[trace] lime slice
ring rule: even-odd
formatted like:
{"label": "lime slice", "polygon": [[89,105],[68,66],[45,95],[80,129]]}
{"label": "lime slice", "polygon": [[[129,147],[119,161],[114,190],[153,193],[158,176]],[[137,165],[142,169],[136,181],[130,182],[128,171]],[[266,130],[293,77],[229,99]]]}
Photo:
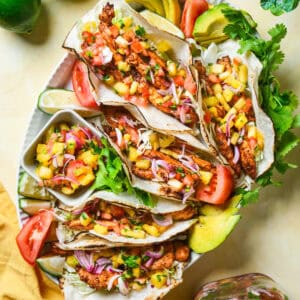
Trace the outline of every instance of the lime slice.
{"label": "lime slice", "polygon": [[41,93],[39,97],[38,104],[39,109],[48,114],[53,114],[61,110],[66,109],[70,109],[75,111],[84,117],[91,117],[99,115],[101,112],[98,110],[87,108],[80,105],[74,92],[69,90],[61,89],[47,89]]}
{"label": "lime slice", "polygon": [[26,213],[30,215],[34,215],[35,214],[41,209],[50,209],[51,207],[51,202],[46,200],[41,200],[24,198],[20,198],[19,201],[19,207]]}
{"label": "lime slice", "polygon": [[184,38],[184,35],[182,31],[175,25],[171,22],[155,13],[152,12],[148,10],[143,10],[143,11],[139,13],[152,25],[157,27],[158,29],[166,31],[170,33],[179,37],[180,38]]}
{"label": "lime slice", "polygon": [[55,200],[55,198],[44,188],[39,186],[37,181],[32,177],[25,172],[19,177],[18,192],[19,194],[25,197],[42,200]]}
{"label": "lime slice", "polygon": [[63,273],[63,269],[65,264],[65,258],[60,256],[52,256],[50,257],[45,257],[39,258],[37,259],[37,263],[42,270],[47,273],[53,276],[57,277],[61,277]]}

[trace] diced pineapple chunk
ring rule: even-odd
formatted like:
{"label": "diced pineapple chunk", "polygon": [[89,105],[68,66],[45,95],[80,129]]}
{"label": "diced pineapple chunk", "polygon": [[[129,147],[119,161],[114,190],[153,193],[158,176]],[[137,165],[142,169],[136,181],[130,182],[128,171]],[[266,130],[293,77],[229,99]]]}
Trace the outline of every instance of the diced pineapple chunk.
{"label": "diced pineapple chunk", "polygon": [[124,133],[123,139],[127,142],[129,142],[131,139],[131,135],[127,133],[125,135]]}
{"label": "diced pineapple chunk", "polygon": [[139,84],[137,81],[133,81],[131,84],[130,89],[129,91],[130,95],[134,95],[136,92],[138,88]]}
{"label": "diced pineapple chunk", "polygon": [[37,147],[37,151],[36,149],[37,154],[46,154],[47,152],[47,145],[45,144],[38,144]]}
{"label": "diced pineapple chunk", "polygon": [[128,72],[130,70],[130,66],[127,62],[123,61],[119,61],[117,64],[118,69],[121,71]]}
{"label": "diced pineapple chunk", "polygon": [[238,73],[239,79],[242,83],[247,84],[248,80],[248,67],[244,64],[243,64],[239,66],[239,71]]}
{"label": "diced pineapple chunk", "polygon": [[171,61],[168,61],[167,64],[167,69],[170,76],[173,77],[177,75],[177,67],[175,63]]}
{"label": "diced pineapple chunk", "polygon": [[105,226],[98,224],[97,223],[94,227],[94,231],[99,234],[105,235],[108,234],[108,228]]}
{"label": "diced pineapple chunk", "polygon": [[149,141],[153,149],[156,150],[159,148],[159,138],[157,133],[152,133],[149,138]]}
{"label": "diced pineapple chunk", "polygon": [[74,255],[70,255],[72,256],[68,256],[66,260],[66,263],[71,267],[75,268],[79,263],[77,259]]}
{"label": "diced pineapple chunk", "polygon": [[238,141],[240,136],[239,133],[235,132],[233,132],[231,136],[231,144],[236,145]]}
{"label": "diced pineapple chunk", "polygon": [[200,179],[203,183],[204,185],[208,185],[210,182],[213,176],[212,172],[204,171],[199,171]]}
{"label": "diced pineapple chunk", "polygon": [[133,290],[139,291],[143,289],[144,287],[144,285],[137,282],[133,282],[131,287],[132,287]]}
{"label": "diced pineapple chunk", "polygon": [[176,179],[171,179],[168,181],[168,185],[172,188],[173,191],[178,192],[182,190],[184,186],[184,184],[178,180]]}
{"label": "diced pineapple chunk", "polygon": [[140,169],[146,170],[150,168],[151,164],[151,161],[147,159],[141,159],[137,161],[136,162],[136,167]]}
{"label": "diced pineapple chunk", "polygon": [[174,158],[177,159],[179,158],[179,154],[171,150],[167,149],[160,149],[160,153],[161,152]]}
{"label": "diced pineapple chunk", "polygon": [[165,40],[159,40],[156,45],[158,51],[161,52],[166,52],[171,49],[171,46],[169,42]]}
{"label": "diced pineapple chunk", "polygon": [[78,156],[78,159],[83,161],[86,165],[90,166],[92,169],[96,169],[98,165],[98,161],[99,157],[97,154],[93,154],[91,149],[82,153]]}
{"label": "diced pineapple chunk", "polygon": [[76,141],[73,139],[69,139],[67,142],[66,152],[73,155],[75,153],[76,147]]}
{"label": "diced pineapple chunk", "polygon": [[65,123],[61,123],[59,124],[59,128],[61,131],[66,130],[64,131],[69,131],[70,129],[70,127]]}
{"label": "diced pineapple chunk", "polygon": [[87,226],[91,223],[92,219],[86,212],[82,212],[84,213],[81,213],[79,220],[80,220],[81,225],[86,227]]}
{"label": "diced pineapple chunk", "polygon": [[128,228],[122,228],[121,231],[121,235],[124,236],[125,236],[137,239],[144,239],[146,235],[144,231],[142,230],[132,230]]}
{"label": "diced pineapple chunk", "polygon": [[227,88],[227,90],[226,88],[223,92],[223,95],[226,101],[229,102],[231,101],[234,95],[234,92]]}
{"label": "diced pineapple chunk", "polygon": [[216,107],[210,107],[208,110],[211,116],[215,118],[218,118],[218,111]]}
{"label": "diced pineapple chunk", "polygon": [[45,166],[41,166],[43,165],[39,166],[36,170],[37,175],[42,179],[46,179],[44,180],[51,179],[53,177],[53,173],[52,169]]}
{"label": "diced pineapple chunk", "polygon": [[64,150],[65,144],[63,143],[55,142],[53,145],[53,146],[51,151],[53,155],[58,154],[60,154],[64,152]]}
{"label": "diced pineapple chunk", "polygon": [[242,109],[246,104],[246,101],[244,97],[241,97],[234,105],[234,106],[238,111]]}
{"label": "diced pineapple chunk", "polygon": [[257,131],[255,126],[249,126],[248,129],[247,137],[250,139],[252,138],[256,139],[257,137]]}
{"label": "diced pineapple chunk", "polygon": [[229,76],[230,76],[231,73],[228,71],[226,71],[220,74],[219,73],[219,78],[222,82],[223,81]]}
{"label": "diced pineapple chunk", "polygon": [[139,154],[136,148],[134,147],[129,147],[128,158],[131,162],[135,162],[139,156]]}
{"label": "diced pineapple chunk", "polygon": [[166,148],[170,146],[174,141],[175,139],[175,137],[171,135],[161,135],[163,134],[159,135],[159,146],[162,148]]}
{"label": "diced pineapple chunk", "polygon": [[103,77],[103,81],[104,80],[106,84],[111,85],[113,85],[115,82],[115,80],[113,76],[111,75],[106,75]]}
{"label": "diced pineapple chunk", "polygon": [[257,137],[257,143],[259,148],[262,149],[264,148],[264,137],[262,133],[261,134],[260,130],[257,129],[257,133],[256,131]]}
{"label": "diced pineapple chunk", "polygon": [[210,97],[206,97],[203,99],[204,103],[208,106],[206,107],[213,107],[217,105],[219,101],[218,100],[215,96],[211,96]]}
{"label": "diced pineapple chunk", "polygon": [[133,20],[132,17],[124,17],[122,20],[125,27],[129,27],[133,24]]}
{"label": "diced pineapple chunk", "polygon": [[83,24],[83,26],[82,31],[95,32],[97,29],[97,23],[94,21],[90,21]]}
{"label": "diced pineapple chunk", "polygon": [[164,271],[159,271],[153,274],[152,273],[150,280],[152,285],[157,288],[159,289],[164,287],[166,285],[167,281],[167,276],[168,276],[166,272]]}
{"label": "diced pineapple chunk", "polygon": [[211,72],[215,74],[219,74],[223,72],[224,72],[224,70],[225,66],[222,64],[213,64],[211,67]]}
{"label": "diced pineapple chunk", "polygon": [[219,93],[222,93],[223,90],[221,85],[218,83],[216,85],[215,83],[212,87],[213,91],[215,95]]}
{"label": "diced pineapple chunk", "polygon": [[116,82],[113,86],[116,92],[121,96],[127,95],[129,92],[129,88],[125,83],[121,82]]}
{"label": "diced pineapple chunk", "polygon": [[75,189],[71,187],[67,187],[65,186],[61,188],[62,193],[66,195],[70,195],[74,193],[75,191]]}
{"label": "diced pineapple chunk", "polygon": [[144,223],[143,228],[149,235],[157,237],[160,236],[160,232],[158,230],[155,226],[147,225],[149,224],[145,224]]}
{"label": "diced pineapple chunk", "polygon": [[247,124],[248,120],[245,114],[246,113],[243,113],[239,114],[235,122],[235,127],[239,130],[240,130]]}
{"label": "diced pineapple chunk", "polygon": [[242,83],[238,80],[236,79],[231,75],[227,77],[224,82],[229,85],[236,89],[240,89],[242,87]]}
{"label": "diced pineapple chunk", "polygon": [[230,107],[227,103],[225,99],[222,94],[223,93],[217,93],[216,96],[219,101],[226,111],[229,111],[230,109]]}
{"label": "diced pineapple chunk", "polygon": [[91,170],[86,173],[86,174],[79,176],[78,181],[81,185],[86,186],[90,184],[90,183],[94,181],[95,177],[95,176],[92,171],[93,170]]}
{"label": "diced pineapple chunk", "polygon": [[141,268],[137,267],[132,269],[132,273],[133,277],[138,278],[140,277],[141,271],[140,273],[140,269]]}
{"label": "diced pineapple chunk", "polygon": [[46,166],[48,165],[50,158],[51,160],[51,155],[47,153],[46,154],[40,153],[41,154],[37,154],[36,160]]}

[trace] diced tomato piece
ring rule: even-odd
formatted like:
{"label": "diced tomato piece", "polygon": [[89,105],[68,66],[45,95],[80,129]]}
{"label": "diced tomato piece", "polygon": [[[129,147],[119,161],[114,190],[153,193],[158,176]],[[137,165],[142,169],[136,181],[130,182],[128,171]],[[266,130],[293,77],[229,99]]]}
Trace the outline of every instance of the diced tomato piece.
{"label": "diced tomato piece", "polygon": [[188,74],[184,81],[184,88],[188,91],[193,95],[195,95],[197,91],[197,87],[196,83],[193,78],[191,74]]}
{"label": "diced tomato piece", "polygon": [[184,78],[181,76],[178,75],[174,77],[173,80],[176,86],[180,86],[183,87],[185,82]]}
{"label": "diced tomato piece", "polygon": [[132,43],[131,46],[132,51],[136,52],[137,53],[141,53],[144,49],[143,45],[138,41],[136,41]]}
{"label": "diced tomato piece", "polygon": [[116,25],[112,25],[111,27],[110,25],[110,29],[109,27],[112,36],[115,38],[119,35],[119,30],[117,26]]}
{"label": "diced tomato piece", "polygon": [[207,111],[206,113],[205,111],[204,118],[205,123],[209,124],[210,122],[211,124],[211,115],[209,111]]}

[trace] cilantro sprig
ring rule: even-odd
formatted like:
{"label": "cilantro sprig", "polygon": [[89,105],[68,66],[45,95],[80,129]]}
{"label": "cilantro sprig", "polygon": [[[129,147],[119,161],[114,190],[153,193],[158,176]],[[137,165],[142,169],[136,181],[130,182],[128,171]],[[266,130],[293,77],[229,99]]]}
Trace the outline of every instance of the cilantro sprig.
{"label": "cilantro sprig", "polygon": [[299,4],[299,0],[261,0],[260,3],[262,8],[266,10],[270,10],[272,14],[276,15],[277,16],[284,14],[283,13],[292,11],[297,8],[298,4]]}
{"label": "cilantro sprig", "polygon": [[298,105],[298,100],[295,94],[290,91],[282,91],[279,82],[274,73],[282,63],[284,59],[284,54],[279,47],[282,40],[287,35],[287,30],[285,24],[278,24],[269,30],[270,40],[265,40],[259,37],[256,30],[256,24],[249,15],[242,11],[231,8],[222,10],[224,14],[230,23],[224,29],[224,33],[232,39],[240,41],[240,46],[239,53],[244,53],[250,51],[254,53],[263,64],[263,68],[259,80],[259,86],[260,90],[259,99],[262,108],[269,116],[273,121],[276,138],[275,143],[275,160],[271,168],[256,180],[257,188],[251,191],[240,189],[236,192],[243,195],[241,205],[246,205],[258,200],[260,189],[271,184],[278,185],[279,183],[274,180],[274,170],[282,174],[291,168],[296,168],[297,166],[286,161],[286,155],[299,144],[300,138],[293,132],[293,128],[300,127],[300,115],[294,113]]}
{"label": "cilantro sprig", "polygon": [[132,187],[129,181],[123,168],[123,164],[121,159],[113,148],[109,145],[108,141],[104,137],[100,140],[103,146],[102,149],[94,144],[90,146],[93,148],[94,153],[99,154],[98,166],[98,170],[96,174],[96,178],[94,183],[91,188],[94,190],[107,190],[111,191],[116,194],[118,194],[122,192],[126,192],[130,194],[134,194],[141,202],[150,207],[154,207],[156,203],[149,193],[140,190]]}

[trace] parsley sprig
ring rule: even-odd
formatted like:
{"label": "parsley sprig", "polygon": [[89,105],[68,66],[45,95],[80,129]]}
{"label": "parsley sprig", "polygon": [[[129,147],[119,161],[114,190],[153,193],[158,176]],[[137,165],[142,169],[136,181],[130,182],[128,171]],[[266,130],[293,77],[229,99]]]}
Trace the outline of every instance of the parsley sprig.
{"label": "parsley sprig", "polygon": [[232,39],[240,41],[240,46],[239,53],[244,53],[250,51],[254,53],[263,64],[263,69],[260,76],[259,81],[260,92],[259,99],[262,109],[269,115],[273,122],[276,137],[275,146],[275,160],[271,168],[256,180],[257,186],[254,190],[250,191],[240,189],[236,192],[243,195],[241,204],[244,205],[257,201],[259,196],[259,192],[262,187],[273,184],[278,185],[279,183],[273,179],[274,170],[282,174],[291,168],[296,168],[297,166],[286,161],[286,155],[299,144],[300,138],[293,133],[293,129],[300,126],[300,115],[294,113],[298,105],[298,100],[295,94],[290,91],[282,91],[279,82],[274,73],[282,63],[284,59],[284,54],[280,48],[281,41],[286,36],[287,30],[285,24],[278,24],[269,30],[270,40],[265,40],[260,38],[256,30],[256,24],[249,15],[242,11],[231,8],[222,10],[224,14],[230,23],[224,29],[224,33]]}

